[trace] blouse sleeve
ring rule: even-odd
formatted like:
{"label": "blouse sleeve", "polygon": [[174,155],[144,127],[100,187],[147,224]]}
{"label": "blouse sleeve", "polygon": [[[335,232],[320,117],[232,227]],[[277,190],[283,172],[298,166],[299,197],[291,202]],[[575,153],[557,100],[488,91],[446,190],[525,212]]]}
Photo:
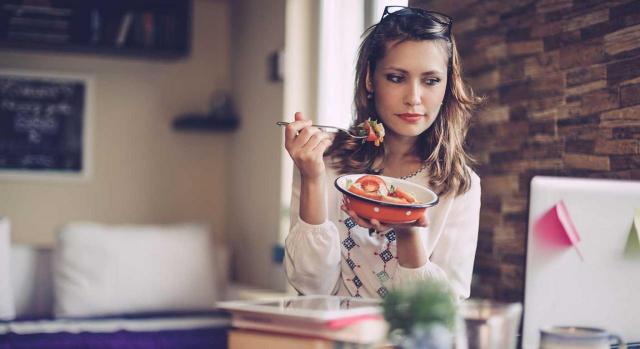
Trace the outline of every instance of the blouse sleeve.
{"label": "blouse sleeve", "polygon": [[290,212],[291,226],[289,233],[285,241],[285,271],[289,282],[300,294],[335,294],[338,289],[338,282],[340,278],[340,265],[341,257],[340,252],[339,235],[336,225],[328,220],[318,225],[309,224],[299,218],[300,194],[300,175],[297,168],[294,172]]}
{"label": "blouse sleeve", "polygon": [[413,281],[431,279],[446,280],[453,290],[458,299],[465,299],[469,297],[475,255],[478,237],[481,189],[479,177],[472,171],[471,175],[472,183],[469,191],[455,198],[447,218],[442,235],[434,249],[430,259],[424,266],[416,268],[405,268],[399,265],[397,273],[394,279],[394,285],[398,285]]}

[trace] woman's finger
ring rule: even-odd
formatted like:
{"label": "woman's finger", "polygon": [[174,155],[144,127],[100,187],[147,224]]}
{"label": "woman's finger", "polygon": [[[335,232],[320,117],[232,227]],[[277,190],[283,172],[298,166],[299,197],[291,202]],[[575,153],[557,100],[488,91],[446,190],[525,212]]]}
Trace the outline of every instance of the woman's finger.
{"label": "woman's finger", "polygon": [[323,157],[326,150],[331,146],[333,142],[332,137],[330,137],[325,134],[315,147],[311,151],[318,156]]}
{"label": "woman's finger", "polygon": [[324,140],[327,139],[326,133],[318,130],[318,132],[314,132],[307,142],[302,146],[302,149],[306,151],[313,152],[316,147]]}
{"label": "woman's finger", "polygon": [[423,227],[427,227],[428,225],[428,219],[426,215],[424,215],[418,219],[415,223],[416,226]]}
{"label": "woman's finger", "polygon": [[375,229],[380,232],[381,232],[392,228],[381,223],[381,222],[376,219],[371,219],[370,222],[374,229]]}
{"label": "woman's finger", "polygon": [[309,122],[309,126],[304,127],[295,138],[293,142],[293,147],[298,148],[303,148],[315,133],[322,132],[318,129],[310,126],[310,120]]}
{"label": "woman's finger", "polygon": [[311,121],[305,120],[296,121],[292,122],[285,127],[285,147],[288,151],[294,145],[294,141],[298,138],[300,131],[307,127],[311,126]]}

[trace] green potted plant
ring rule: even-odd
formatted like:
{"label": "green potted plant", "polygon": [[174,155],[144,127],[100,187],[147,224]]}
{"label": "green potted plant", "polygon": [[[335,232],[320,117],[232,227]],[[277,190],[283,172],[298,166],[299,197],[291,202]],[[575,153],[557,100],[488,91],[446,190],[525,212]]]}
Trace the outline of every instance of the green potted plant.
{"label": "green potted plant", "polygon": [[389,324],[389,339],[395,345],[404,349],[414,348],[435,349],[449,349],[453,347],[457,313],[456,303],[452,292],[446,283],[435,281],[426,281],[413,283],[404,287],[391,290],[383,302],[384,317]]}

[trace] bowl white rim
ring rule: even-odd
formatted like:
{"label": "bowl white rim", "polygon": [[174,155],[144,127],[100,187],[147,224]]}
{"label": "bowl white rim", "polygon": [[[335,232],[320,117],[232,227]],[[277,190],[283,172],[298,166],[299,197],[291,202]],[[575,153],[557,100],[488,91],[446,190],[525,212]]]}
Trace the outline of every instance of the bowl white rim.
{"label": "bowl white rim", "polygon": [[[426,208],[434,206],[438,204],[439,200],[439,195],[434,192],[430,189],[415,183],[412,184],[420,186],[429,191],[435,198],[431,201],[426,203],[414,204],[399,204],[381,201],[365,197],[362,196],[349,191],[341,187],[337,182],[342,178],[348,176],[359,175],[357,174],[344,174],[336,178],[334,182],[334,186],[341,192],[346,195],[353,196],[368,202],[374,203],[378,205],[399,208]],[[382,179],[386,181],[386,179],[407,181],[398,178],[390,177],[379,175],[374,175],[382,178]],[[361,174],[361,176],[368,175],[366,174]]]}

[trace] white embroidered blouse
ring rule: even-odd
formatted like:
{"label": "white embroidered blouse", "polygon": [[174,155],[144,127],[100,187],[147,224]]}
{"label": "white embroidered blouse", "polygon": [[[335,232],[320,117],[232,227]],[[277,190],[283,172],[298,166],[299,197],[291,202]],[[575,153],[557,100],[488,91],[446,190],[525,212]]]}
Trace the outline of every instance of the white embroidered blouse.
{"label": "white embroidered blouse", "polygon": [[[412,281],[431,279],[445,280],[450,284],[458,299],[469,298],[472,273],[478,236],[480,201],[480,178],[470,169],[472,182],[470,191],[456,197],[449,195],[441,198],[436,206],[427,209],[429,227],[421,228],[426,236],[423,240],[429,259],[424,266],[416,268],[406,268],[399,265],[396,252],[396,235],[394,231],[372,232],[355,224],[351,218],[341,210],[342,194],[335,189],[334,182],[338,175],[333,169],[327,168],[326,196],[328,220],[318,225],[308,224],[299,218],[300,176],[298,170],[294,172],[291,206],[291,227],[285,243],[285,269],[290,284],[302,294],[333,294],[360,297],[384,297],[390,288]],[[427,185],[427,175],[423,171],[407,180]]]}

